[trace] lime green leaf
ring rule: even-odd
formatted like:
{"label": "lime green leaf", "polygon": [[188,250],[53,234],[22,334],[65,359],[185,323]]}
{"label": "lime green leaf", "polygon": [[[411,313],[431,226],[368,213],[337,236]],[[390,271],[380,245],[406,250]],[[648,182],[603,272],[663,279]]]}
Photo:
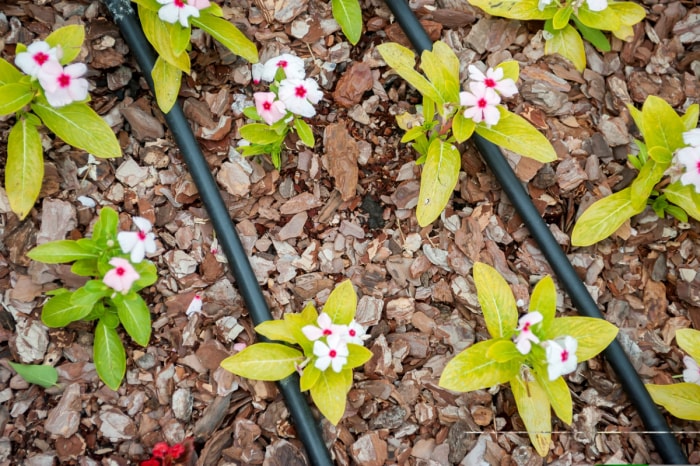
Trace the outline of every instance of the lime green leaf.
{"label": "lime green leaf", "polygon": [[256,380],[275,381],[283,379],[293,373],[296,369],[296,365],[302,362],[304,358],[301,352],[285,345],[274,343],[257,343],[247,347],[240,352],[223,360],[220,365],[228,371],[243,377]]}
{"label": "lime green leaf", "polygon": [[541,324],[541,328],[546,332],[554,318],[556,313],[556,301],[557,297],[555,285],[551,276],[547,275],[536,284],[532,292],[529,305],[529,312],[538,311],[543,317]]}
{"label": "lime green leaf", "polygon": [[279,134],[268,126],[268,125],[260,123],[252,123],[243,126],[240,130],[241,136],[253,144],[258,144],[263,145],[276,143],[277,144],[281,143],[285,136]]}
{"label": "lime green leaf", "polygon": [[311,148],[313,148],[315,144],[315,139],[311,128],[306,122],[299,118],[294,118],[294,126],[300,138],[305,145]]}
{"label": "lime green leaf", "polygon": [[345,367],[345,368],[352,369],[361,366],[371,359],[373,355],[372,351],[365,347],[360,345],[350,343],[349,345],[348,343],[349,353]]}
{"label": "lime green leaf", "polygon": [[323,312],[329,315],[333,323],[341,325],[348,325],[354,318],[357,306],[357,296],[350,280],[345,280],[334,289],[330,294],[323,308]]}
{"label": "lime green leaf", "polygon": [[646,15],[645,9],[640,5],[634,2],[610,2],[608,5],[608,10],[615,13],[621,23],[628,26],[632,26],[642,21]]}
{"label": "lime green leaf", "polygon": [[645,385],[655,403],[662,405],[665,408],[674,416],[683,419],[695,421],[700,421],[700,385],[692,383],[677,383],[679,384],[663,385],[647,384]]}
{"label": "lime green leaf", "polygon": [[337,425],[345,412],[346,402],[346,395],[350,387],[347,385],[347,373],[353,374],[350,368],[337,373],[332,370],[326,370],[320,374],[317,381],[310,389],[311,396],[315,404],[319,410],[333,425]]}
{"label": "lime green leaf", "polygon": [[479,8],[492,16],[499,16],[507,18],[525,20],[542,20],[552,18],[558,9],[555,1],[540,11],[538,7],[539,0],[469,0],[470,4]]}
{"label": "lime green leaf", "polygon": [[400,142],[405,143],[412,141],[421,136],[425,134],[425,129],[421,126],[417,126],[410,129],[405,133]]}
{"label": "lime green leaf", "polygon": [[476,127],[473,119],[465,117],[462,111],[458,111],[453,118],[452,129],[455,139],[458,143],[462,143],[471,137]]}
{"label": "lime green leaf", "polygon": [[461,156],[456,147],[436,137],[430,144],[421,177],[419,196],[416,215],[420,226],[425,226],[437,219],[447,204],[458,181],[461,164]]}
{"label": "lime green leaf", "polygon": [[626,188],[618,192],[597,201],[587,208],[576,223],[572,232],[571,241],[574,246],[589,246],[613,234],[626,220],[639,213],[644,209],[635,206],[631,199],[631,188]]}
{"label": "lime green leaf", "polygon": [[41,119],[47,127],[65,142],[73,146],[84,150],[99,158],[111,158],[121,156],[121,149],[118,141],[113,131],[107,123],[85,103],[76,102],[59,108],[55,108],[48,104],[44,98],[38,98],[32,103],[31,108]]}
{"label": "lime green leaf", "polygon": [[666,101],[659,97],[651,95],[645,100],[642,110],[643,132],[645,142],[650,151],[656,146],[660,146],[672,153],[679,148],[685,146],[682,137],[684,130],[683,122],[681,118]]}
{"label": "lime green leaf", "polygon": [[182,27],[182,25],[176,22],[170,29],[170,42],[172,46],[174,54],[179,55],[186,52],[190,44],[191,27]]}
{"label": "lime green leaf", "polygon": [[27,119],[21,118],[15,124],[10,131],[7,144],[7,160],[5,170],[5,187],[12,211],[17,214],[20,219],[24,219],[30,212],[40,193],[44,174],[43,152],[41,142],[41,138],[36,126],[32,125]]}
{"label": "lime green leaf", "polygon": [[687,132],[697,127],[698,123],[698,118],[700,115],[700,105],[696,104],[693,104],[688,107],[685,114],[681,118],[684,127]]}
{"label": "lime green leaf", "polygon": [[591,11],[585,3],[578,10],[577,17],[580,22],[589,27],[600,30],[613,31],[619,29],[622,24],[617,14],[610,14],[613,12],[607,8],[601,11]]}
{"label": "lime green leaf", "polygon": [[360,4],[358,0],[332,0],[331,4],[333,17],[337,21],[348,40],[352,45],[356,45],[361,37],[362,29],[362,12]]}
{"label": "lime green leaf", "polygon": [[25,75],[21,72],[14,66],[4,59],[0,58],[0,85],[4,85],[17,82],[21,80]]}
{"label": "lime green leaf", "polygon": [[117,293],[112,299],[116,307],[120,321],[124,328],[134,341],[142,346],[147,346],[151,335],[151,321],[150,312],[146,303],[138,294],[131,292],[127,296]]}
{"label": "lime green leaf", "polygon": [[111,207],[103,207],[100,211],[98,221],[94,224],[92,240],[102,248],[106,248],[109,241],[116,242],[117,238],[117,231],[119,220],[118,214]]}
{"label": "lime green leaf", "polygon": [[502,62],[495,67],[502,69],[504,74],[503,77],[505,79],[511,79],[515,82],[517,82],[519,75],[519,63],[515,60],[509,60]]}
{"label": "lime green leaf", "polygon": [[[669,163],[658,163],[657,157],[654,156],[654,152],[658,157],[659,152],[668,152],[665,148],[658,146],[650,150],[651,159],[646,162],[642,167],[639,174],[632,183],[630,187],[631,191],[631,199],[633,207],[640,210],[644,209],[648,199],[654,187],[662,178]],[[673,155],[668,153],[669,157]]]}
{"label": "lime green leaf", "polygon": [[300,391],[308,391],[315,385],[319,378],[322,373],[314,364],[308,364],[304,369],[302,374],[300,378]]}
{"label": "lime green leaf", "polygon": [[[460,87],[459,81],[460,67],[460,61],[451,47],[444,42],[438,41],[434,43],[431,53],[430,53],[441,62],[441,66],[445,68],[447,74],[450,78],[451,83],[450,87],[454,87],[456,95],[455,102],[459,99],[458,95]],[[422,54],[421,58],[423,61],[427,51]]]}
{"label": "lime green leaf", "polygon": [[45,41],[52,47],[60,46],[64,55],[60,60],[61,65],[66,65],[75,59],[79,54],[83,43],[85,39],[85,29],[83,25],[67,25],[54,31],[46,37]]}
{"label": "lime green leaf", "polygon": [[385,62],[399,74],[404,79],[415,88],[424,96],[441,105],[445,103],[438,89],[422,75],[415,70],[415,55],[411,50],[396,43],[385,43],[376,47]]}
{"label": "lime green leaf", "polygon": [[421,54],[421,68],[431,83],[436,89],[442,98],[442,102],[459,102],[459,92],[460,88],[459,75],[459,61],[455,54],[449,46],[442,42],[438,41],[433,46],[433,51],[426,50]]}
{"label": "lime green leaf", "polygon": [[558,54],[572,62],[577,70],[582,72],[586,65],[586,58],[584,45],[580,35],[571,25],[567,25],[562,29],[558,30],[554,29],[548,30],[553,36],[545,42],[545,54]]}
{"label": "lime green leaf", "polygon": [[474,282],[476,286],[478,299],[481,306],[488,331],[493,338],[510,338],[517,326],[518,317],[516,301],[510,288],[504,278],[492,267],[484,263],[476,262],[473,267]]}
{"label": "lime green leaf", "polygon": [[627,108],[630,113],[630,115],[633,119],[634,123],[642,134],[645,132],[643,119],[642,112],[631,104],[627,104]]}
{"label": "lime green leaf", "polygon": [[182,71],[169,63],[159,56],[156,61],[151,73],[154,83],[155,92],[158,105],[162,112],[167,113],[171,110],[177,100],[181,84]]}
{"label": "lime green leaf", "polygon": [[498,340],[487,340],[473,345],[458,354],[448,363],[443,371],[439,381],[439,386],[451,390],[465,392],[487,388],[504,383],[515,377],[520,367],[520,363],[517,358],[504,363],[500,363],[486,356],[490,348]]}
{"label": "lime green leaf", "polygon": [[64,327],[72,322],[80,320],[89,314],[93,308],[75,305],[71,302],[72,292],[66,292],[51,297],[45,304],[42,310],[42,321],[47,327],[54,328]]}
{"label": "lime green leaf", "polygon": [[33,365],[21,364],[8,361],[11,367],[28,383],[39,385],[45,388],[55,386],[58,379],[58,372],[53,366],[45,365]]}
{"label": "lime green leaf", "polygon": [[608,52],[611,50],[611,46],[608,40],[604,34],[600,30],[592,28],[587,26],[582,23],[574,16],[573,18],[576,27],[583,37],[583,38],[589,42],[599,50],[603,52]]}
{"label": "lime green leaf", "polygon": [[648,150],[648,154],[651,159],[657,162],[662,166],[664,170],[669,166],[672,159],[673,155],[667,148],[657,145],[652,147]]}
{"label": "lime green leaf", "polygon": [[140,4],[138,6],[138,13],[144,33],[151,44],[155,49],[160,57],[175,67],[187,73],[190,73],[190,60],[187,53],[176,54],[170,42],[171,36],[171,28],[175,26],[162,21],[158,18],[157,10],[152,10]]}
{"label": "lime green leaf", "polygon": [[700,221],[700,194],[697,193],[692,185],[683,185],[680,181],[676,181],[665,188],[663,192],[667,199],[667,200],[680,207],[690,216],[699,221]]}
{"label": "lime green leaf", "polygon": [[557,154],[548,139],[526,120],[499,105],[500,118],[497,124],[489,127],[483,122],[476,125],[476,132],[493,143],[526,157],[545,163],[557,160]]}
{"label": "lime green leaf", "polygon": [[512,391],[518,411],[527,430],[531,441],[535,449],[540,456],[544,457],[548,454],[551,441],[551,413],[549,400],[546,392],[534,378],[527,374],[529,380],[525,381],[519,374],[510,381]]}
{"label": "lime green leaf", "polygon": [[113,291],[106,286],[101,280],[89,280],[84,286],[77,289],[72,295],[70,300],[72,305],[80,307],[86,307],[92,309],[98,301],[100,301],[105,297],[110,295]]}
{"label": "lime green leaf", "polygon": [[0,116],[12,114],[20,110],[34,98],[34,93],[31,87],[28,83],[11,83],[0,86]]}
{"label": "lime green leaf", "polygon": [[553,28],[558,30],[564,28],[569,22],[569,20],[573,12],[573,8],[570,4],[565,7],[561,8],[557,11],[552,19]]}
{"label": "lime green leaf", "polygon": [[27,256],[33,260],[48,264],[54,264],[65,263],[83,259],[89,259],[96,258],[97,254],[86,250],[75,241],[71,240],[57,240],[40,245],[27,252]]}
{"label": "lime green leaf", "polygon": [[126,371],[126,354],[122,343],[116,330],[104,324],[100,318],[97,324],[95,331],[94,342],[94,361],[96,370],[101,380],[110,388],[116,391],[119,387]]}
{"label": "lime green leaf", "polygon": [[518,358],[522,361],[523,356],[517,348],[514,342],[509,339],[498,339],[489,349],[486,356],[500,363],[504,363],[512,360]]}
{"label": "lime green leaf", "polygon": [[148,9],[149,10],[157,12],[160,8],[162,5],[157,2],[157,0],[132,0],[132,2],[144,7]]}
{"label": "lime green leaf", "polygon": [[549,401],[556,415],[564,422],[568,425],[572,424],[573,408],[571,393],[567,384],[563,377],[557,377],[554,381],[550,381],[547,374],[546,366],[542,365],[533,371],[537,381],[547,395]]}
{"label": "lime green leaf", "polygon": [[264,322],[263,322],[255,327],[255,331],[259,334],[271,340],[281,341],[292,344],[298,344],[288,325],[288,322],[284,320],[269,320]]}
{"label": "lime green leaf", "polygon": [[72,264],[71,268],[71,272],[77,275],[86,277],[90,277],[94,276],[99,275],[99,271],[97,265],[97,261],[96,257],[91,259],[81,259],[77,260]]}
{"label": "lime green leaf", "polygon": [[136,280],[132,286],[132,290],[138,291],[155,283],[158,278],[158,272],[157,268],[153,262],[146,260],[133,264],[134,268],[139,275],[139,279]]}
{"label": "lime green leaf", "polygon": [[253,42],[249,39],[235,26],[226,20],[210,15],[202,15],[198,18],[191,17],[192,24],[200,28],[208,33],[233,53],[240,56],[251,63],[256,63],[259,61],[257,48]]}
{"label": "lime green leaf", "polygon": [[687,328],[685,329],[680,329],[676,331],[675,337],[679,347],[681,348],[696,361],[700,361],[700,331]]}
{"label": "lime green leaf", "polygon": [[210,14],[217,17],[222,17],[223,15],[223,11],[221,7],[217,4],[213,2],[211,2],[209,7],[208,7],[204,9],[200,10],[200,14]]}
{"label": "lime green leaf", "polygon": [[285,322],[287,322],[290,333],[290,338],[294,339],[297,344],[302,347],[305,354],[309,357],[313,356],[313,343],[306,337],[302,331],[302,328],[307,325],[316,325],[318,314],[312,302],[309,302],[305,307],[301,314],[285,314],[284,317]]}
{"label": "lime green leaf", "polygon": [[618,332],[618,328],[614,325],[602,319],[596,318],[574,316],[576,317],[566,317],[556,318],[544,334],[542,340],[554,339],[565,336],[570,336],[576,339],[578,343],[576,354],[578,362],[583,362],[595,356],[605,349],[614,339]]}

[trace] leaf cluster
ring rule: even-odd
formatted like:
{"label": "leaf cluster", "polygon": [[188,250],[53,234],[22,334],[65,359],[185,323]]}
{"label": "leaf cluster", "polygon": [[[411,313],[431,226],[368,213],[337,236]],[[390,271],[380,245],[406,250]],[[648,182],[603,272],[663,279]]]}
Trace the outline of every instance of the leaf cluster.
{"label": "leaf cluster", "polygon": [[611,235],[627,220],[640,213],[650,204],[656,213],[662,218],[667,212],[682,221],[687,221],[688,215],[700,221],[700,195],[690,186],[677,181],[661,187],[661,183],[671,166],[675,150],[685,146],[682,135],[697,126],[700,108],[698,104],[691,105],[683,116],[679,116],[669,104],[659,97],[653,95],[646,98],[641,111],[632,106],[627,105],[631,115],[645,141],[635,141],[640,153],[629,157],[630,163],[640,171],[629,187],[597,201],[587,208],[577,221],[572,232],[572,244],[576,246],[589,246]]}
{"label": "leaf cluster", "polygon": [[[536,450],[542,457],[547,455],[551,439],[551,408],[565,424],[571,424],[573,411],[571,394],[562,376],[551,382],[548,377],[545,350],[538,345],[533,345],[527,356],[520,353],[512,339],[515,335],[518,322],[518,313],[515,299],[507,283],[495,269],[483,263],[475,263],[473,272],[478,298],[491,339],[476,343],[456,355],[446,366],[439,381],[441,387],[462,392],[484,389],[504,383],[510,383],[518,410]],[[544,319],[533,327],[533,332],[537,334],[542,342],[569,335],[579,341],[576,355],[579,362],[590,359],[607,347],[617,334],[617,327],[603,320],[585,317],[567,317],[555,318],[556,308],[556,290],[552,278],[547,276],[537,283],[532,293],[529,306],[529,312],[538,311]]]}
{"label": "leaf cluster", "polygon": [[539,8],[540,0],[469,0],[469,3],[491,15],[520,20],[545,20],[545,53],[550,54],[558,53],[572,62],[580,72],[586,67],[586,56],[582,37],[602,52],[611,51],[611,46],[603,31],[609,31],[620,40],[630,40],[634,35],[632,27],[644,19],[645,9],[634,2],[624,2],[610,1],[607,8],[601,11],[592,11],[589,7],[587,1],[575,0],[554,0],[541,10]]}
{"label": "leaf cluster", "polygon": [[212,2],[209,7],[200,10],[200,17],[189,17],[191,25],[184,27],[179,23],[172,24],[162,21],[158,16],[158,11],[162,6],[155,0],[132,0],[137,6],[142,27],[147,39],[157,52],[158,56],[151,74],[154,84],[156,99],[160,109],[165,113],[169,112],[177,99],[181,83],[182,72],[189,74],[191,65],[189,56],[191,31],[193,25],[206,32],[234,54],[238,55],[252,63],[258,63],[258,52],[254,43],[250,40],[234,25],[223,18],[223,11],[220,6]]}
{"label": "leaf cluster", "polygon": [[[10,131],[7,141],[7,161],[5,169],[5,187],[11,208],[22,220],[29,214],[41,191],[44,174],[43,150],[39,128],[42,124],[68,144],[102,158],[117,157],[121,155],[121,149],[111,127],[85,102],[77,102],[58,108],[52,107],[47,101],[38,81],[26,75],[6,60],[0,58],[0,116],[14,114],[16,121]],[[78,56],[86,32],[82,25],[69,25],[56,30],[44,39],[52,47],[60,46],[64,53],[59,64],[66,65]],[[16,54],[25,52],[27,48],[25,44],[17,44]]]}
{"label": "leaf cluster", "polygon": [[151,321],[150,312],[146,303],[137,292],[157,281],[157,269],[151,261],[143,261],[133,265],[140,276],[127,294],[117,293],[100,279],[113,267],[108,262],[114,257],[129,257],[122,253],[117,243],[118,215],[112,208],[104,207],[100,212],[99,218],[94,227],[92,238],[53,241],[38,246],[26,253],[31,259],[49,264],[72,263],[71,272],[79,276],[94,277],[75,291],[61,289],[53,291],[52,296],[44,305],[41,318],[44,324],[51,328],[64,327],[75,321],[97,321],[94,343],[94,359],[97,373],[107,386],[115,390],[119,387],[126,370],[126,353],[117,329],[120,324],[134,341],[142,346],[147,346],[151,333]]}
{"label": "leaf cluster", "polygon": [[[346,406],[346,396],[352,385],[352,369],[361,366],[372,357],[372,352],[364,346],[348,343],[349,354],[346,364],[340,372],[336,372],[330,367],[323,371],[319,370],[314,364],[316,357],[313,352],[313,342],[308,339],[302,331],[302,327],[315,324],[319,315],[313,304],[309,303],[301,313],[285,314],[283,319],[264,322],[255,327],[256,331],[265,338],[282,342],[278,343],[265,342],[253,344],[240,352],[223,360],[221,366],[225,369],[240,376],[256,380],[277,381],[285,378],[297,371],[301,371],[300,386],[301,391],[309,390],[312,399],[322,414],[335,425],[340,421]],[[323,309],[334,324],[347,325],[353,321],[357,305],[357,297],[350,281],[346,280],[335,288],[328,297]]]}
{"label": "leaf cluster", "polygon": [[[483,122],[477,123],[463,115],[460,105],[460,62],[450,47],[439,40],[433,46],[432,51],[424,51],[421,56],[421,68],[424,74],[416,72],[416,56],[411,50],[396,43],[380,44],[377,49],[386,63],[423,95],[421,115],[397,115],[397,124],[407,132],[400,142],[409,143],[420,155],[416,163],[424,164],[416,214],[419,225],[425,226],[434,221],[444,209],[458,181],[461,164],[461,157],[456,145],[465,141],[475,133],[494,143],[526,157],[545,162],[556,160],[556,153],[547,139],[525,119],[499,105],[500,118],[497,124],[490,126]],[[519,73],[519,64],[513,60],[498,65],[504,71],[504,77],[517,81]]]}

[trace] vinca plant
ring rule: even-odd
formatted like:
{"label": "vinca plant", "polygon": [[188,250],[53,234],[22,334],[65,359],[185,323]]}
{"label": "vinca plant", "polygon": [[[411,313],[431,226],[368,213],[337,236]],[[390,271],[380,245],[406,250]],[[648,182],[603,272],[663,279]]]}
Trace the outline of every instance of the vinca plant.
{"label": "vinca plant", "polygon": [[156,98],[159,108],[165,113],[169,112],[176,101],[180,89],[182,72],[189,74],[191,65],[188,52],[191,47],[190,41],[192,26],[196,26],[206,32],[233,53],[252,63],[258,62],[258,54],[256,46],[234,25],[223,18],[223,11],[220,6],[207,0],[131,0],[137,4],[138,13],[144,33],[158,55],[151,74],[154,82]]}
{"label": "vinca plant", "polygon": [[576,246],[588,246],[610,236],[627,220],[640,213],[649,205],[662,218],[667,213],[681,221],[687,221],[689,216],[700,221],[700,129],[696,128],[700,111],[699,104],[692,104],[683,116],[679,116],[667,102],[657,96],[649,96],[644,103],[641,111],[628,104],[628,109],[644,141],[634,140],[640,153],[629,156],[629,161],[639,172],[630,186],[597,201],[587,208],[577,221],[572,232],[572,244]]}
{"label": "vinca plant", "polygon": [[55,30],[42,41],[37,41],[29,45],[17,44],[15,60],[16,67],[0,57],[0,116],[14,115],[15,119],[7,140],[7,162],[5,168],[5,186],[11,209],[22,220],[28,215],[40,194],[44,175],[44,167],[41,126],[45,126],[63,141],[77,148],[82,149],[97,157],[106,158],[118,157],[122,154],[119,144],[111,128],[89,105],[88,82],[83,76],[88,72],[84,63],[70,63],[79,55],[85,36],[84,26],[70,25]]}
{"label": "vinca plant", "polygon": [[423,165],[416,216],[420,226],[426,226],[435,220],[445,208],[458,181],[461,164],[461,156],[456,144],[464,142],[475,133],[494,143],[521,155],[543,162],[556,161],[556,153],[547,139],[525,119],[507,109],[501,102],[503,98],[511,97],[517,93],[516,83],[519,73],[519,64],[514,61],[503,62],[494,69],[489,68],[484,73],[472,64],[469,68],[468,91],[460,92],[459,60],[449,46],[442,42],[435,42],[432,51],[424,51],[421,56],[421,65],[424,75],[415,70],[415,56],[412,51],[396,43],[381,44],[377,48],[385,62],[423,95],[422,108],[420,115],[403,114],[396,117],[398,125],[407,132],[400,142],[409,143],[420,155],[416,163]]}
{"label": "vinca plant", "polygon": [[556,317],[556,290],[553,280],[548,276],[539,281],[532,292],[528,313],[519,318],[515,299],[507,283],[496,270],[486,264],[474,263],[473,274],[478,298],[491,339],[479,342],[467,348],[453,358],[444,369],[439,382],[440,387],[461,392],[483,389],[509,382],[520,415],[535,449],[543,457],[547,455],[551,441],[551,409],[567,425],[571,424],[573,415],[572,396],[563,376],[576,370],[577,364],[595,356],[608,346],[617,334],[617,328],[604,320],[586,317]]}
{"label": "vinca plant", "polygon": [[603,31],[610,31],[616,37],[622,40],[630,40],[634,34],[632,26],[645,19],[645,11],[643,7],[633,2],[623,2],[603,0],[468,0],[471,4],[491,15],[520,20],[544,20],[545,54],[558,54],[571,61],[579,71],[583,71],[586,65],[586,55],[582,37],[602,52],[611,51],[611,46]]}
{"label": "vinca plant", "polygon": [[312,149],[316,143],[311,127],[301,118],[312,118],[316,113],[314,106],[324,97],[315,80],[306,77],[303,60],[295,55],[283,54],[268,60],[265,64],[253,64],[253,84],[259,84],[263,81],[270,83],[268,92],[255,92],[253,96],[255,105],[244,109],[244,114],[255,122],[244,125],[240,130],[243,139],[239,145],[240,152],[245,156],[269,154],[276,169],[281,169],[281,155],[286,137],[290,131],[295,131],[303,143]]}
{"label": "vinca plant", "polygon": [[333,17],[341,27],[342,31],[348,40],[352,45],[356,45],[361,37],[363,24],[362,21],[362,12],[359,0],[331,0],[331,5]]}
{"label": "vinca plant", "polygon": [[673,415],[679,418],[695,421],[700,421],[700,367],[698,363],[700,359],[700,331],[692,329],[678,329],[675,336],[678,345],[688,354],[682,359],[686,369],[682,372],[683,383],[663,385],[653,384],[647,384],[646,387],[655,402],[663,406]]}
{"label": "vinca plant", "polygon": [[255,380],[278,381],[297,371],[300,375],[300,387],[302,391],[310,391],[311,398],[322,414],[336,426],[345,412],[347,395],[353,382],[353,369],[362,365],[372,357],[372,352],[363,346],[366,337],[364,328],[354,321],[357,303],[357,297],[350,281],[346,280],[333,290],[324,305],[323,311],[320,315],[311,302],[300,313],[285,314],[283,320],[271,320],[260,324],[254,329],[262,336],[281,343],[270,342],[256,343],[223,360],[221,366],[225,369],[240,376]]}
{"label": "vinca plant", "polygon": [[75,240],[58,240],[42,244],[27,252],[30,259],[49,264],[72,263],[71,272],[77,275],[92,278],[74,292],[63,288],[51,291],[52,296],[43,306],[41,318],[44,324],[51,328],[64,327],[75,321],[97,321],[95,329],[93,356],[97,373],[103,382],[113,390],[118,389],[126,372],[126,353],[117,329],[120,324],[131,338],[141,346],[147,346],[151,333],[151,320],[149,307],[137,292],[157,282],[157,268],[150,260],[144,260],[146,254],[156,252],[155,236],[149,221],[138,216],[132,219],[138,230],[118,232],[119,215],[111,208],[104,206],[94,227],[92,237]]}

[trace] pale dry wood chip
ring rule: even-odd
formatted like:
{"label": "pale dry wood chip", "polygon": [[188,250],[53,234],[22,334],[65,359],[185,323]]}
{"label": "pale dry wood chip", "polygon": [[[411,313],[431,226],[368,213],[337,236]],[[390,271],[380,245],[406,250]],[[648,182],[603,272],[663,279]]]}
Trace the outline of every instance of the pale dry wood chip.
{"label": "pale dry wood chip", "polygon": [[358,150],[357,143],[347,130],[346,123],[333,123],[327,126],[324,131],[324,147],[326,151],[323,156],[324,166],[327,166],[329,174],[334,178],[336,188],[341,194],[342,201],[347,201],[355,196],[358,179],[358,168],[357,164]]}
{"label": "pale dry wood chip", "polygon": [[99,414],[99,429],[102,436],[108,439],[112,442],[116,442],[122,440],[128,440],[134,437],[137,432],[136,426],[132,419],[116,409],[112,407],[104,407]]}
{"label": "pale dry wood chip", "polygon": [[52,434],[64,437],[69,437],[77,432],[80,424],[82,405],[80,384],[76,383],[71,383],[65,390],[59,402],[49,413],[44,426],[45,429]]}

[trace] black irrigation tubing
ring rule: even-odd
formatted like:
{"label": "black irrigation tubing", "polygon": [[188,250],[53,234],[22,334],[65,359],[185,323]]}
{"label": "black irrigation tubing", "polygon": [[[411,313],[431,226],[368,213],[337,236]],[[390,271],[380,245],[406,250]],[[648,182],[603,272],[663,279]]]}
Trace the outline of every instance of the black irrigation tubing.
{"label": "black irrigation tubing", "polygon": [[[576,273],[565,254],[561,249],[510,166],[507,162],[498,146],[474,133],[473,142],[501,185],[503,189],[535,240],[576,307],[582,315],[597,318],[604,318],[593,299]],[[668,464],[687,464],[688,460],[681,449],[680,445],[646,389],[620,344],[616,338],[605,350],[604,354],[630,399],[635,406],[647,430],[653,432],[649,434],[664,462]],[[432,42],[424,29],[404,0],[385,0],[404,32],[418,52],[432,49]]]}
{"label": "black irrigation tubing", "polygon": [[[253,321],[256,325],[273,318],[272,317],[247,256],[208,165],[179,104],[176,104],[169,113],[164,115],[167,123],[184,159],[197,188],[201,199],[209,215],[238,287]],[[300,392],[298,375],[294,374],[276,383],[284,397],[299,437],[304,445],[311,464],[323,466],[332,464],[329,452],[324,443],[319,422],[314,419],[305,396]],[[156,57],[143,32],[139,21],[129,0],[103,0],[135,57],[144,77],[153,91],[154,86],[151,76]]]}

